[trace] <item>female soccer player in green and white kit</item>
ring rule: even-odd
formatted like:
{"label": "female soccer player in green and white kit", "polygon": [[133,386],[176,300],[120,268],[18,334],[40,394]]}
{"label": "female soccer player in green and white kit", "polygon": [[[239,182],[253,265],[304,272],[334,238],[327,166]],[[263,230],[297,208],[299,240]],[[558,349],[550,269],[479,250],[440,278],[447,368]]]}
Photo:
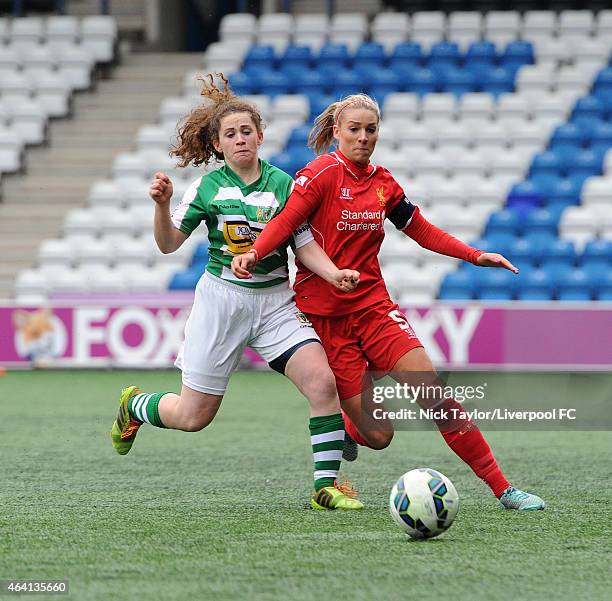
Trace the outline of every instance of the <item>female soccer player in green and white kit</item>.
{"label": "female soccer player in green and white kit", "polygon": [[[187,190],[181,202],[171,215],[169,207],[173,189],[170,178],[157,172],[149,191],[155,203],[154,233],[157,244],[164,254],[177,250],[202,220],[208,227],[210,259],[205,273],[197,284],[193,306],[185,328],[185,340],[175,363],[182,371],[181,395],[168,392],[144,393],[134,385],[122,390],[118,415],[110,432],[114,449],[122,456],[129,452],[139,428],[144,422],[160,427],[199,432],[213,420],[219,408],[231,374],[236,369],[246,346],[253,348],[276,370],[290,378],[310,403],[310,429],[315,468],[312,507],[316,509],[360,509],[364,506],[351,493],[350,489],[337,484],[345,433],[335,381],[319,339],[308,320],[296,307],[288,280],[286,245],[259,263],[251,280],[236,279],[230,268],[233,255],[248,250],[267,222],[283,207],[293,188],[292,177],[258,157],[258,149],[263,141],[262,119],[256,107],[239,99],[230,90],[224,77],[219,87],[210,74],[201,93],[209,100],[192,111],[179,132],[178,143],[171,154],[180,158],[179,166],[207,164],[213,157],[224,160],[223,167],[199,178]],[[308,225],[304,224],[293,235],[292,245],[301,262],[339,289],[352,290],[358,282],[359,272],[338,269],[314,241]]]}

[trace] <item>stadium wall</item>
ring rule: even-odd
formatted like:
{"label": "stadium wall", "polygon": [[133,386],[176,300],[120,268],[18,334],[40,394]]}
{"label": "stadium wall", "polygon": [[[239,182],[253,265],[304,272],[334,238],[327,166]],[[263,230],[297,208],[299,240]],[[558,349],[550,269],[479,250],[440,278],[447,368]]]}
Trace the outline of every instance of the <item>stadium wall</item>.
{"label": "stadium wall", "polygon": [[[575,370],[608,370],[612,364],[612,348],[609,338],[612,327],[612,303],[599,303],[596,307],[588,303],[522,303],[437,303],[428,307],[406,308],[405,313],[438,369],[543,369],[556,371]],[[8,304],[0,306],[0,367],[123,367],[164,368],[171,367],[182,342],[184,326],[191,307],[191,293],[174,293],[155,297],[107,297],[57,301],[45,307],[24,307]],[[247,351],[242,367],[265,368],[265,364],[255,353]]]}

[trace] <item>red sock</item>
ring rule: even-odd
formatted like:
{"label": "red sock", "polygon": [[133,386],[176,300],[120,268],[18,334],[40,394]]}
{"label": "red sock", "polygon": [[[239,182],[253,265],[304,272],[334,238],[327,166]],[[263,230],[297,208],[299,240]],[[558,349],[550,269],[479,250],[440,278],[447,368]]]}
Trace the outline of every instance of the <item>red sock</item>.
{"label": "red sock", "polygon": [[469,422],[468,429],[459,431],[441,433],[448,445],[490,488],[495,496],[499,497],[510,485],[498,465],[489,446],[477,426],[473,422]]}
{"label": "red sock", "polygon": [[361,435],[355,425],[343,411],[342,414],[344,421],[345,429],[348,434],[354,441],[360,445],[365,447],[372,448],[368,443]]}

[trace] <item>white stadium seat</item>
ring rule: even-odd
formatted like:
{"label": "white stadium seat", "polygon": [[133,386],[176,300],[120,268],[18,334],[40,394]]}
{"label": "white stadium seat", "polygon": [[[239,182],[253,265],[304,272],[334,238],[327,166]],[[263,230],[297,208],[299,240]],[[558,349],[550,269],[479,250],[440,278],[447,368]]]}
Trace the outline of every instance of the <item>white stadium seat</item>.
{"label": "white stadium seat", "polygon": [[207,72],[222,72],[227,76],[239,70],[248,46],[248,42],[246,46],[241,39],[221,42],[213,42],[207,48],[204,61],[204,67]]}
{"label": "white stadium seat", "polygon": [[587,36],[591,35],[594,29],[595,22],[594,13],[590,10],[565,10],[560,12],[558,27],[560,37],[569,36],[577,36],[575,35]]}
{"label": "white stadium seat", "polygon": [[399,119],[414,119],[420,115],[420,102],[417,94],[405,92],[396,92],[388,95],[385,99],[382,112],[384,120]]}
{"label": "white stadium seat", "polygon": [[42,241],[39,247],[38,256],[38,262],[40,266],[51,265],[55,265],[70,266],[73,261],[73,249],[66,239],[48,239]]}
{"label": "white stadium seat", "polygon": [[499,96],[497,106],[497,116],[498,120],[502,120],[508,117],[513,118],[520,118],[527,119],[531,117],[531,103],[527,97],[516,93],[507,93]]}
{"label": "white stadium seat", "polygon": [[23,163],[23,148],[24,140],[17,132],[17,130],[12,128],[0,127],[0,172],[6,172],[13,173],[21,170]]}
{"label": "white stadium seat", "polygon": [[600,227],[599,222],[596,217],[596,212],[589,207],[576,207],[572,206],[567,208],[562,214],[559,225],[559,233],[561,238],[567,239],[573,241],[578,247],[582,247],[588,240],[596,236]]}
{"label": "white stadium seat", "polygon": [[13,46],[25,49],[37,45],[43,41],[43,20],[39,17],[20,17],[12,20],[10,26],[10,39]]}
{"label": "white stadium seat", "polygon": [[380,12],[375,15],[371,25],[371,29],[372,41],[382,44],[389,53],[398,44],[407,40],[410,28],[409,16],[403,12],[399,13],[395,12]]}
{"label": "white stadium seat", "polygon": [[46,42],[57,47],[64,45],[71,45],[75,44],[79,41],[80,27],[78,19],[72,16],[65,15],[61,16],[51,16],[46,19],[44,30],[44,35]]}
{"label": "white stadium seat", "polygon": [[17,72],[22,66],[22,53],[18,48],[11,46],[0,46],[0,75],[2,75],[6,72],[13,73]]}
{"label": "white stadium seat", "polygon": [[421,106],[422,115],[425,120],[433,117],[444,117],[448,119],[454,118],[456,111],[456,98],[453,94],[441,93],[436,94],[428,94],[423,98]]}
{"label": "white stadium seat", "polygon": [[469,93],[464,95],[463,95],[458,104],[458,110],[459,114],[462,119],[472,118],[473,117],[490,119],[495,113],[496,106],[492,95],[483,93]]}
{"label": "white stadium seat", "polygon": [[247,42],[250,44],[254,39],[256,31],[257,21],[255,16],[249,13],[236,13],[232,14],[226,14],[221,20],[219,30],[221,41],[234,41],[238,40]]}
{"label": "white stadium seat", "polygon": [[295,16],[295,26],[293,43],[297,45],[306,45],[316,50],[322,46],[328,38],[330,27],[330,21],[326,14],[319,13],[317,14],[300,14]]}
{"label": "white stadium seat", "polygon": [[115,157],[112,168],[113,178],[143,178],[147,177],[147,163],[143,154],[137,153],[121,153]]}
{"label": "white stadium seat", "polygon": [[353,12],[349,13],[335,13],[331,18],[329,38],[330,42],[336,44],[345,44],[350,51],[354,51],[363,41],[367,34],[368,28],[367,17],[362,13]]}
{"label": "white stadium seat", "polygon": [[95,215],[90,209],[72,209],[67,213],[64,223],[64,233],[66,237],[78,235],[83,235],[96,236],[99,230],[99,225],[95,217]]}
{"label": "white stadium seat", "polygon": [[443,39],[446,31],[446,15],[441,11],[422,11],[420,12],[415,12],[412,17],[411,40],[421,43],[427,49],[434,43]]}
{"label": "white stadium seat", "polygon": [[582,190],[581,198],[583,206],[599,206],[610,207],[612,200],[612,175],[607,175],[603,177],[591,177],[587,179]]}
{"label": "white stadium seat", "polygon": [[45,111],[38,101],[30,100],[25,100],[20,102],[12,107],[12,123],[14,127],[18,129],[21,136],[27,144],[41,144],[45,141],[48,119]]}
{"label": "white stadium seat", "polygon": [[522,37],[527,40],[543,36],[552,36],[557,34],[557,16],[553,11],[539,10],[528,10],[524,15],[522,29]]}
{"label": "white stadium seat", "polygon": [[91,187],[87,198],[87,202],[90,207],[94,207],[98,206],[105,207],[119,207],[123,205],[128,201],[122,189],[117,182],[100,180],[93,183]]}
{"label": "white stadium seat", "polygon": [[84,17],[81,24],[81,43],[85,48],[89,50],[97,62],[109,62],[113,60],[114,56],[114,48],[118,33],[116,20],[112,17],[107,15],[95,15]]}
{"label": "white stadium seat", "polygon": [[69,82],[60,75],[55,73],[40,74],[35,78],[34,83],[36,94],[36,99],[44,108],[47,114],[51,117],[65,117],[70,113],[71,105],[71,90]]}
{"label": "white stadium seat", "polygon": [[48,284],[46,276],[38,270],[27,269],[19,272],[16,278],[15,285],[15,293],[17,296],[32,295],[45,295],[48,291]]}
{"label": "white stadium seat", "polygon": [[298,123],[302,123],[306,121],[310,114],[310,106],[308,97],[304,95],[295,94],[293,95],[280,95],[276,97],[271,111],[276,118],[283,120],[294,118]]}
{"label": "white stadium seat", "polygon": [[513,10],[507,11],[490,11],[485,14],[483,28],[483,37],[489,41],[493,42],[499,47],[503,47],[509,42],[518,39],[521,25],[520,12]]}
{"label": "white stadium seat", "polygon": [[257,44],[262,45],[274,46],[276,53],[281,53],[287,46],[293,33],[294,25],[294,19],[292,15],[288,13],[268,13],[260,16],[257,26]]}

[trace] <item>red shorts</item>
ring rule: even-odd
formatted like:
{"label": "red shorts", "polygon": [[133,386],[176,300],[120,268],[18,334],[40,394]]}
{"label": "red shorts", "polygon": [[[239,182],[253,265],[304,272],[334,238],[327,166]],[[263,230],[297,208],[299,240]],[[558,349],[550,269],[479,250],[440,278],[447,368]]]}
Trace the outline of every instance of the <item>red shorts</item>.
{"label": "red shorts", "polygon": [[340,401],[361,394],[363,378],[367,369],[379,372],[389,372],[403,355],[412,349],[423,346],[405,317],[389,298],[381,302],[353,313],[337,317],[332,317],[307,314],[322,342],[335,377]]}

